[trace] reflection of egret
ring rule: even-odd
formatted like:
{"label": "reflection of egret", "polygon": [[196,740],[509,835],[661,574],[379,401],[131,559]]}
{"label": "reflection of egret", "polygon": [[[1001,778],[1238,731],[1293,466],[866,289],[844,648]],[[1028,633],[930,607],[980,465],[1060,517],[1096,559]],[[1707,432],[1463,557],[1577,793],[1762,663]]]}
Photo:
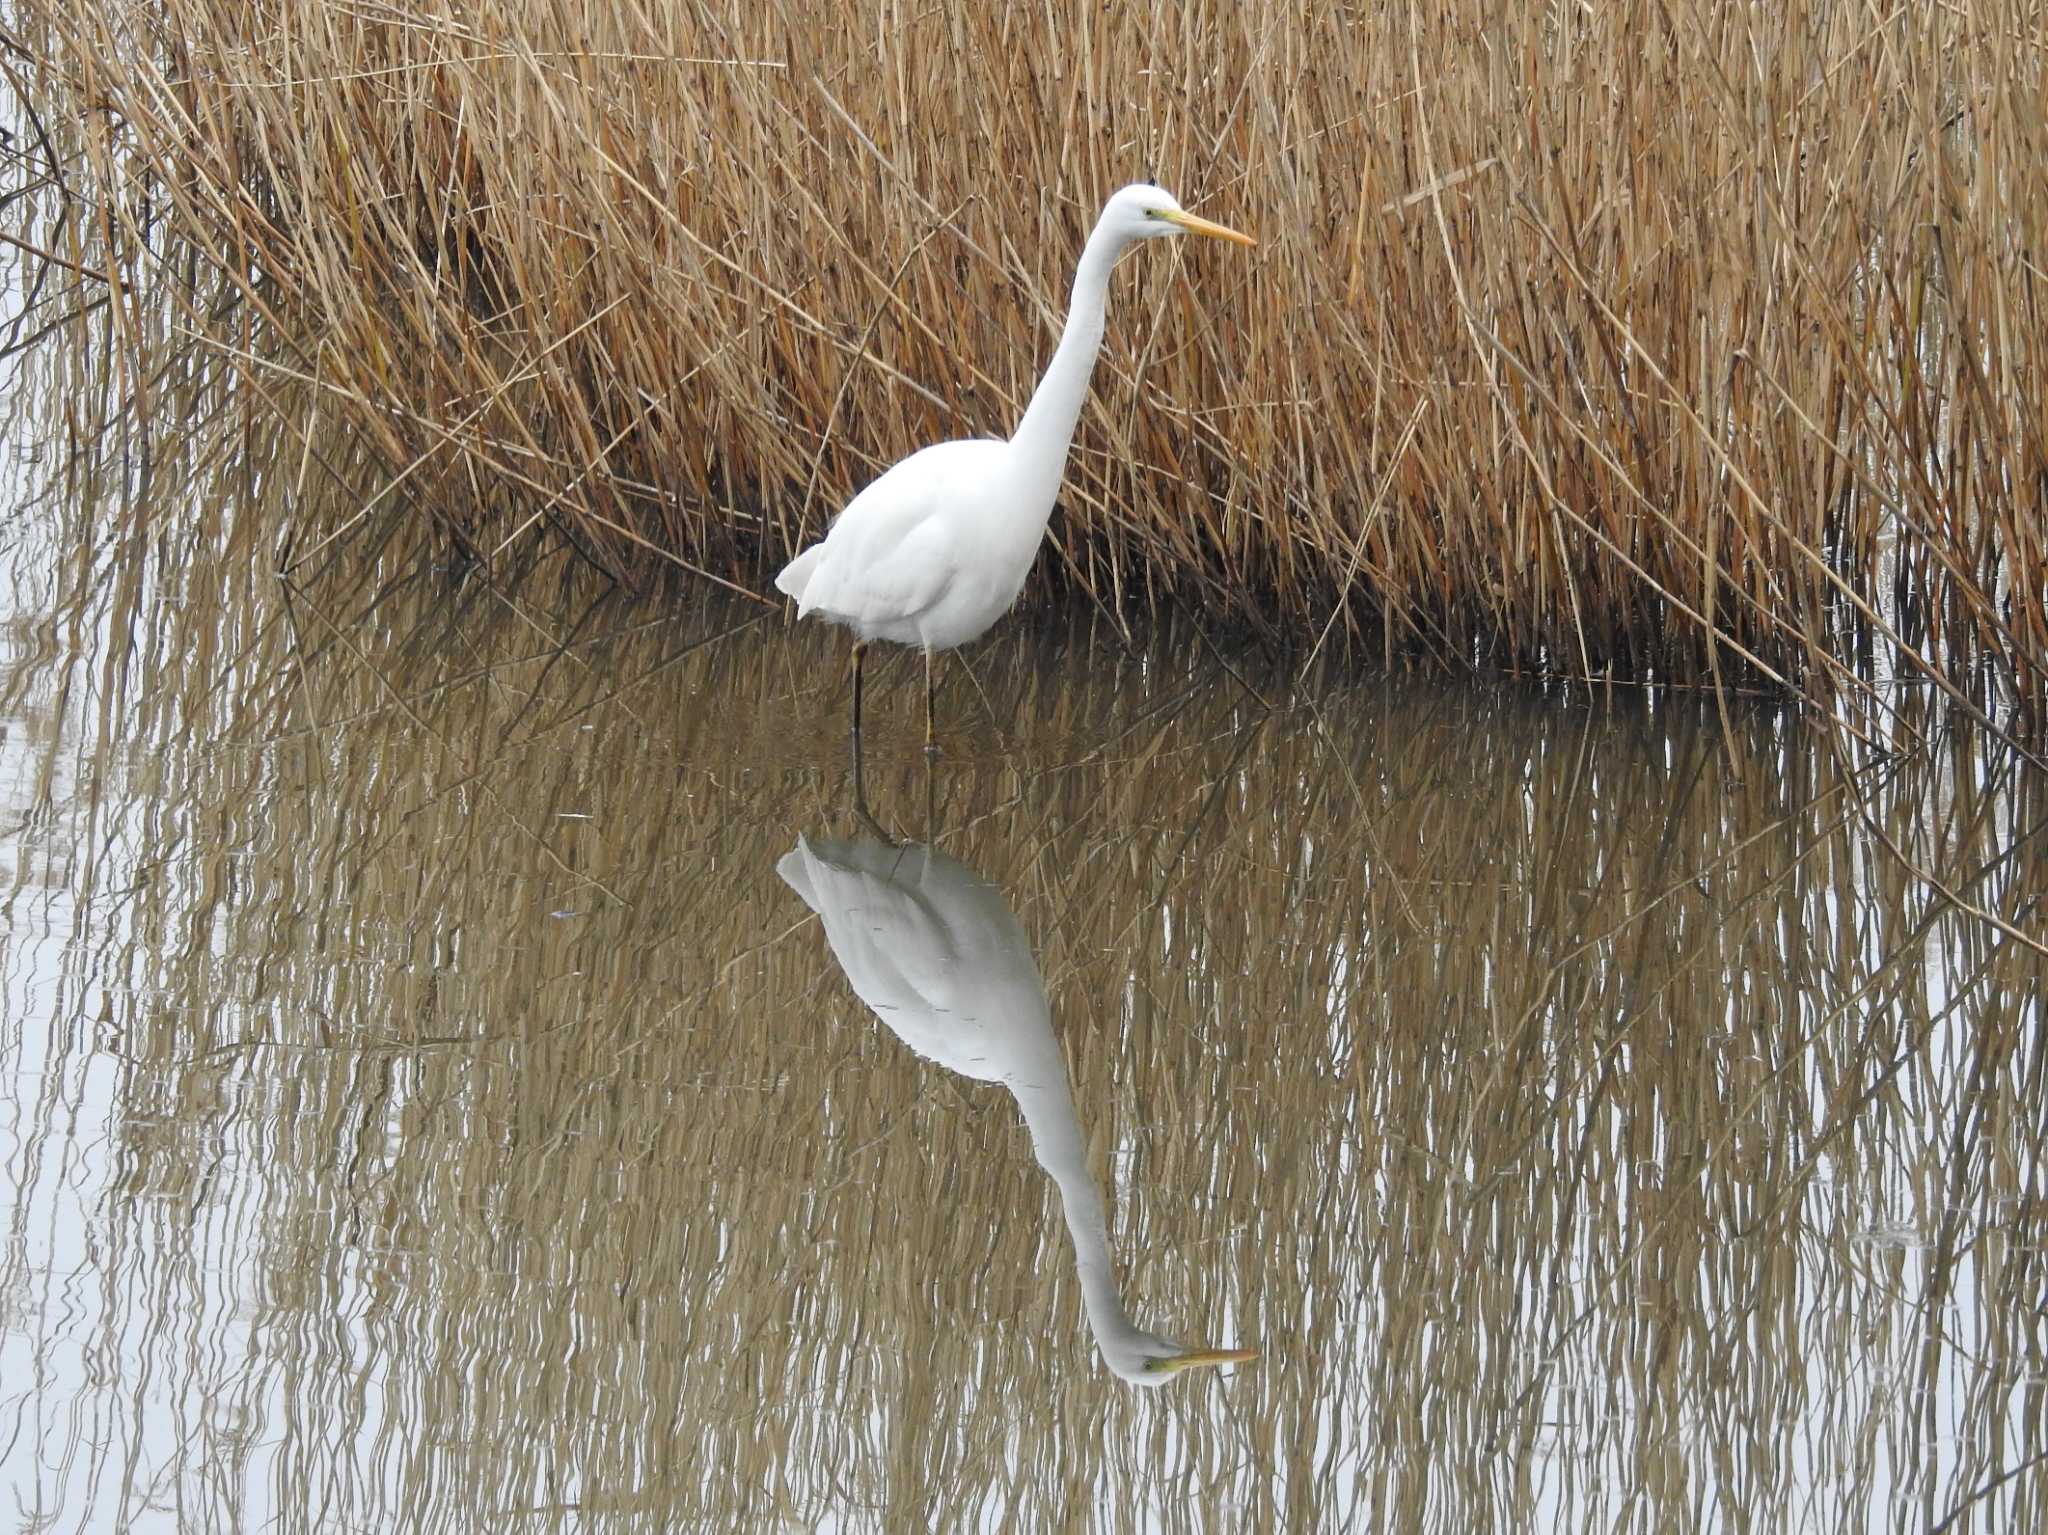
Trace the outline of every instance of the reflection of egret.
{"label": "reflection of egret", "polygon": [[862,658],[867,644],[876,639],[922,648],[926,661],[927,746],[933,741],[931,656],[978,638],[1013,604],[1030,569],[1050,515],[1103,331],[1110,268],[1128,247],[1142,240],[1191,232],[1252,244],[1250,237],[1185,212],[1171,195],[1147,182],[1124,188],[1109,199],[1079,259],[1063,337],[1011,440],[946,441],[899,461],[865,489],[839,514],[824,540],[800,553],[776,577],[777,588],[798,600],[800,617],[813,613],[854,629],[853,730],[860,731]]}
{"label": "reflection of egret", "polygon": [[1135,1326],[1118,1289],[1101,1193],[1088,1168],[1062,1051],[1051,1029],[1047,996],[1023,931],[994,888],[958,861],[930,847],[801,839],[777,870],[823,921],[827,939],[856,993],[910,1048],[956,1072],[1007,1087],[1022,1111],[1037,1158],[1059,1188],[1090,1324],[1105,1362],[1121,1378],[1136,1385],[1157,1386],[1181,1369],[1253,1359],[1256,1351],[1182,1347]]}

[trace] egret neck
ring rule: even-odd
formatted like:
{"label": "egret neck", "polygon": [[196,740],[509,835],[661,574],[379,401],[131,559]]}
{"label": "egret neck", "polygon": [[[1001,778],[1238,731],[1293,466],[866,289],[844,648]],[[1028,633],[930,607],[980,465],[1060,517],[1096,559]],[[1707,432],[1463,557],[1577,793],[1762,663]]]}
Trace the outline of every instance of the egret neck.
{"label": "egret neck", "polygon": [[1130,242],[1104,218],[1096,224],[1077,266],[1067,319],[1057,349],[1010,442],[1021,484],[1028,486],[1031,506],[1044,505],[1047,517],[1057,495],[1067,455],[1104,332],[1106,294],[1112,268]]}

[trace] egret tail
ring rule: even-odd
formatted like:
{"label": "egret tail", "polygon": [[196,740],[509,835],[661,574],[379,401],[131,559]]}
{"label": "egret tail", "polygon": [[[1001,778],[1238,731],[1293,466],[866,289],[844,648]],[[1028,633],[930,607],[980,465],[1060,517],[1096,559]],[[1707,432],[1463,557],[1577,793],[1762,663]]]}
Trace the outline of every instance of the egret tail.
{"label": "egret tail", "polygon": [[824,551],[824,543],[819,543],[804,551],[784,566],[775,579],[776,588],[801,603],[812,574]]}

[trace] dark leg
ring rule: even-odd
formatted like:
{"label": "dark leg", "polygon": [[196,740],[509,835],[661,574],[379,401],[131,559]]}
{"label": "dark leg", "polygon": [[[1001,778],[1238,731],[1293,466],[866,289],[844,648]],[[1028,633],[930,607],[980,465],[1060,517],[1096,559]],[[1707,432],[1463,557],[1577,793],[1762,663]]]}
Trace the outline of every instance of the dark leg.
{"label": "dark leg", "polygon": [[882,842],[894,846],[894,841],[871,813],[865,794],[861,720],[863,685],[863,664],[867,642],[857,642],[853,649],[853,710],[850,740],[855,813],[859,821]]}
{"label": "dark leg", "polygon": [[866,829],[883,843],[894,846],[895,841],[873,816],[865,797],[862,742],[860,733],[856,731],[850,736],[855,815]]}
{"label": "dark leg", "polygon": [[861,732],[863,677],[863,665],[866,642],[856,642],[853,649],[852,708],[852,734],[857,743]]}
{"label": "dark leg", "polygon": [[928,648],[925,653],[926,685],[927,725],[925,749],[928,755],[937,755],[939,751],[935,738],[934,717],[934,678],[932,653]]}

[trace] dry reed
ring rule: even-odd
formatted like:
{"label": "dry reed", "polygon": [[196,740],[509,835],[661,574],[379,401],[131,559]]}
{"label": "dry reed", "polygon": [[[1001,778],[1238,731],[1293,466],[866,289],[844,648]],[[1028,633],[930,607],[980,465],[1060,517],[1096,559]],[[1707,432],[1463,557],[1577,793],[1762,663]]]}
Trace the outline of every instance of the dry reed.
{"label": "dry reed", "polygon": [[929,439],[1009,429],[1051,348],[1073,255],[1103,193],[1145,172],[1265,240],[1252,260],[1203,251],[1130,264],[1041,577],[1123,614],[1171,599],[1276,636],[1539,671],[1777,682],[1822,699],[1847,681],[1913,671],[1976,703],[2048,700],[2048,332],[2040,254],[2048,245],[2041,5],[1377,5],[932,6],[705,0],[429,0],[392,11],[332,0],[11,0],[8,77],[24,109],[14,230],[29,302],[13,332],[84,338],[64,428],[82,442],[150,403],[170,370],[210,375],[228,424],[293,486],[287,560],[389,513],[492,559],[551,535],[628,578],[669,562],[748,588],[883,464]]}

